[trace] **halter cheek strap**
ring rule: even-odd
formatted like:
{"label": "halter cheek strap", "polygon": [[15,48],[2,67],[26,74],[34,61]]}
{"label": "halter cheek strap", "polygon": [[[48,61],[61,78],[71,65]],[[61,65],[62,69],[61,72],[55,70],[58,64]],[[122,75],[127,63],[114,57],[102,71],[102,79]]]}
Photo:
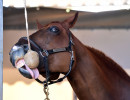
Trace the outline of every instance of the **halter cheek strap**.
{"label": "halter cheek strap", "polygon": [[[63,81],[70,73],[72,69],[72,67],[74,63],[74,56],[72,48],[72,44],[73,46],[74,44],[71,37],[71,33],[69,33],[69,43],[68,47],[62,48],[53,49],[49,50],[41,50],[43,51],[39,53],[42,55],[43,59],[46,72],[46,81],[42,81],[38,79],[35,80],[38,82],[44,84],[44,86],[50,85],[56,83]],[[70,52],[71,54],[71,58],[69,68],[69,70],[64,77],[60,78],[55,81],[53,81],[49,80],[50,76],[49,75],[48,60],[48,56],[55,53],[59,53],[60,52]],[[45,57],[43,54],[44,52],[46,55]]]}
{"label": "halter cheek strap", "polygon": [[[69,45],[68,47],[56,49],[48,50],[45,51],[45,50],[42,52],[41,53],[41,54],[43,58],[45,68],[46,72],[46,81],[41,81],[38,79],[35,80],[40,83],[44,83],[44,87],[45,86],[59,82],[63,81],[69,74],[71,72],[74,61],[74,57],[73,53],[72,48],[71,49]],[[65,76],[56,80],[57,81],[53,81],[49,80],[50,76],[49,74],[48,61],[48,57],[50,54],[59,53],[60,52],[70,52],[71,54],[71,60],[70,61],[69,70]],[[43,52],[46,54],[46,56],[44,56],[43,57]],[[71,44],[72,46],[72,43]]]}
{"label": "halter cheek strap", "polygon": [[[63,81],[70,73],[72,69],[72,67],[74,63],[74,56],[72,48],[72,45],[74,45],[71,35],[72,34],[69,30],[69,43],[68,47],[54,49],[48,50],[44,50],[38,46],[35,42],[30,39],[31,46],[32,44],[37,50],[41,56],[42,56],[46,72],[46,81],[42,81],[38,79],[34,79],[38,82],[44,84],[45,87],[52,84]],[[55,53],[60,53],[61,52],[70,52],[71,54],[71,58],[69,68],[69,70],[66,74],[66,75],[61,78],[57,79],[56,81],[52,81],[50,80],[50,76],[48,62],[48,56]],[[28,38],[24,37],[22,39],[26,40]],[[44,54],[46,55],[43,55]]]}

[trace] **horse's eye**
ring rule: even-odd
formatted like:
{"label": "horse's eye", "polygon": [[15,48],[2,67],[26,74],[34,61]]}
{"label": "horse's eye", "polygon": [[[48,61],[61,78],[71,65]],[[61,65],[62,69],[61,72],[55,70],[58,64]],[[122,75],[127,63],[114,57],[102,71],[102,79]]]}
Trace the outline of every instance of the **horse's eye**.
{"label": "horse's eye", "polygon": [[52,26],[51,28],[50,26],[50,31],[54,33],[59,33],[59,28],[56,26]]}

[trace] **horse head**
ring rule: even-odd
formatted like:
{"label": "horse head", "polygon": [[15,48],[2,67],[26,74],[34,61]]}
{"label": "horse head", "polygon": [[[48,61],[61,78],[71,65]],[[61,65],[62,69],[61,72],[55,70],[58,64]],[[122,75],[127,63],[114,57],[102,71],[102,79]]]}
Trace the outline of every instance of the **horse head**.
{"label": "horse head", "polygon": [[[37,79],[39,75],[39,73],[44,77],[46,77],[46,61],[44,61],[43,57],[47,57],[47,65],[50,73],[49,79],[52,80],[58,79],[60,73],[65,74],[69,71],[70,62],[72,57],[72,48],[73,50],[71,32],[69,29],[69,28],[73,27],[77,19],[78,15],[78,13],[75,14],[75,15],[61,22],[57,21],[52,22],[46,25],[44,25],[40,24],[37,20],[37,23],[38,31],[29,36],[31,48],[32,50],[37,52],[39,57],[39,65],[35,68],[30,68],[27,66],[25,66],[24,57],[28,50],[28,42],[26,37],[23,37],[19,39],[17,43],[13,46],[10,52],[10,60],[13,66],[19,69],[20,72],[24,77],[32,79],[32,78]],[[74,53],[73,55],[75,55]]]}

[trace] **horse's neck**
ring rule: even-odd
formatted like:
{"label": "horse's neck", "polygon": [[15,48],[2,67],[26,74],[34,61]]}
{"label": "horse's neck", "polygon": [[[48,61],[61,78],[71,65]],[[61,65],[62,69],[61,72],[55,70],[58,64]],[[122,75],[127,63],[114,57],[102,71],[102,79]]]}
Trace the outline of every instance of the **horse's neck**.
{"label": "horse's neck", "polygon": [[[118,86],[124,85],[128,84],[122,79],[124,78],[120,78],[120,76],[115,74],[113,71],[107,69],[107,68],[106,64],[100,62],[100,59],[97,58],[98,61],[95,60],[95,55],[90,51],[92,50],[87,49],[82,43],[75,38],[74,40],[75,44],[75,48],[74,48],[76,55],[76,63],[75,67],[68,77],[68,79],[73,88],[80,100],[112,100],[116,98],[113,95],[119,91],[121,90],[116,88],[120,88]],[[129,84],[129,88],[130,90],[130,86]],[[120,94],[121,93],[117,94],[120,95]],[[102,68],[103,67],[105,68]],[[110,72],[107,72],[108,71]],[[116,78],[113,78],[114,77]],[[125,86],[124,87],[125,89]]]}

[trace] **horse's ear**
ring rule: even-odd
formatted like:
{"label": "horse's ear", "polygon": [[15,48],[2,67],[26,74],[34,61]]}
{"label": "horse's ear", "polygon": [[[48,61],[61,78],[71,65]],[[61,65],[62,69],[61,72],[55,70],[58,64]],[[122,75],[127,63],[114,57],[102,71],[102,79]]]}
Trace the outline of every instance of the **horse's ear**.
{"label": "horse's ear", "polygon": [[43,25],[40,24],[38,20],[36,20],[38,30],[44,27],[43,26]]}
{"label": "horse's ear", "polygon": [[65,23],[66,24],[68,28],[72,28],[76,22],[78,17],[78,12],[76,12],[75,15],[63,21],[63,23]]}

